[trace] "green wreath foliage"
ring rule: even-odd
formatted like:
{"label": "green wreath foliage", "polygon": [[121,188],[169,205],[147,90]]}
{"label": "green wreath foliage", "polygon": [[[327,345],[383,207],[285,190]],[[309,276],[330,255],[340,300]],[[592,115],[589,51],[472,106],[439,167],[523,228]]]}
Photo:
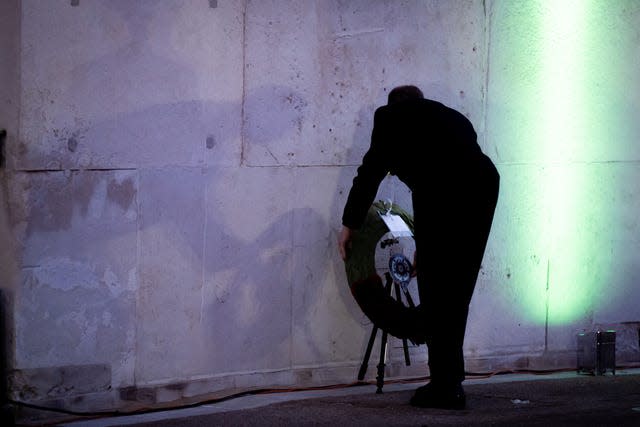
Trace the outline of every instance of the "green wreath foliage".
{"label": "green wreath foliage", "polygon": [[[388,229],[378,212],[386,212],[388,205],[380,200],[372,204],[369,209],[365,220],[361,228],[355,231],[352,237],[351,248],[345,264],[347,278],[350,288],[355,283],[362,281],[376,274],[375,261],[375,252],[379,241],[388,231]],[[390,212],[399,216],[403,219],[413,234],[414,230],[413,217],[406,211],[396,204],[391,204]]]}

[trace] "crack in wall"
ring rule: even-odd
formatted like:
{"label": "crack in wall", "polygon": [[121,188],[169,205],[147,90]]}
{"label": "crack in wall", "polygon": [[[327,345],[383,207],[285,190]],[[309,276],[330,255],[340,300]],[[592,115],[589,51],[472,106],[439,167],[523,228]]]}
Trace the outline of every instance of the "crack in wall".
{"label": "crack in wall", "polygon": [[240,162],[240,166],[245,166],[246,146],[246,120],[245,111],[246,89],[246,71],[247,67],[246,58],[247,43],[246,39],[247,29],[246,31],[247,23],[247,8],[248,0],[244,0],[243,4],[242,19],[242,68],[241,109],[241,122],[240,137],[241,143]]}

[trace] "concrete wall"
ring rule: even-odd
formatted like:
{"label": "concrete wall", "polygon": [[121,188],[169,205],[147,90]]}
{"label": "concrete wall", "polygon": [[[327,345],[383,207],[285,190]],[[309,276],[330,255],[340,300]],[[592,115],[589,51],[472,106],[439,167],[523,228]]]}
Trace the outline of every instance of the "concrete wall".
{"label": "concrete wall", "polygon": [[[639,254],[639,130],[630,113],[637,111],[640,80],[637,44],[640,10],[631,0],[606,8],[596,1],[588,27],[604,31],[598,48],[623,45],[630,49],[608,59],[618,61],[619,73],[602,69],[589,83],[599,92],[592,102],[608,114],[591,125],[592,136],[565,149],[535,152],[541,134],[552,132],[533,125],[550,119],[533,108],[537,89],[546,60],[540,55],[543,30],[536,26],[552,13],[545,2],[417,1],[230,1],[27,0],[6,3],[7,56],[20,60],[2,64],[3,117],[9,124],[7,169],[2,171],[1,241],[3,288],[15,291],[11,309],[12,397],[86,411],[124,406],[130,401],[150,404],[263,387],[354,382],[371,328],[350,295],[335,244],[341,212],[355,169],[368,145],[374,109],[385,102],[388,90],[397,84],[416,83],[429,96],[464,112],[476,126],[482,148],[496,161],[503,179],[494,228],[473,302],[466,344],[469,370],[566,367],[575,364],[576,332],[599,327],[617,327],[621,360],[638,360],[639,297]],[[580,194],[588,198],[572,227],[557,227],[566,208],[548,199],[562,172],[578,170],[583,178]],[[412,366],[405,367],[399,342],[393,341],[387,375],[427,375],[424,346],[411,348]],[[401,184],[389,177],[378,195],[410,208],[410,196]],[[553,308],[570,297],[581,303],[570,315]],[[587,277],[591,285],[572,289],[562,284]],[[621,75],[627,78],[624,90],[615,85]],[[598,52],[587,55],[594,68]],[[582,248],[571,260],[563,254]]]}
{"label": "concrete wall", "polygon": [[[8,198],[9,186],[7,167],[6,146],[16,141],[19,127],[19,104],[20,92],[19,78],[20,62],[19,58],[20,46],[20,7],[18,0],[0,2],[0,128],[6,132],[6,137],[0,139],[0,326],[0,375],[3,379],[0,385],[0,398],[4,407],[7,395],[7,369],[13,365],[13,358],[15,346],[12,310],[14,306],[14,298],[15,292],[19,285],[20,273],[17,257],[17,243],[9,220]],[[0,419],[5,420],[5,412],[3,407],[0,411]]]}
{"label": "concrete wall", "polygon": [[[498,163],[502,179],[500,203],[475,298],[467,338],[468,356],[477,355],[476,363],[498,352],[523,355],[516,364],[546,366],[553,361],[573,365],[570,355],[578,331],[612,327],[618,331],[618,360],[638,359],[638,328],[640,292],[638,214],[640,210],[639,125],[636,118],[640,102],[640,48],[638,44],[640,8],[636,1],[615,2],[564,0],[560,2],[489,2],[488,11],[489,30],[485,150]],[[488,320],[486,307],[493,307]]]}

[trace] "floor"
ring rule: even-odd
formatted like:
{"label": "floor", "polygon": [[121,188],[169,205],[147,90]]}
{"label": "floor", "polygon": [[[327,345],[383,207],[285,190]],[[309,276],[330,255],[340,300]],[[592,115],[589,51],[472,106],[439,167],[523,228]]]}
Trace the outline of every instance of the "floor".
{"label": "floor", "polygon": [[181,409],[153,412],[143,414],[72,421],[57,425],[67,427],[148,426],[166,427],[175,426],[331,426],[449,426],[453,425],[476,426],[640,426],[640,368],[629,368],[599,376],[581,374],[571,371],[540,375],[528,374],[507,374],[478,379],[467,379],[464,384],[467,397],[467,408],[462,411],[415,408],[407,404],[414,390],[424,382],[389,382],[385,384],[381,394],[377,394],[375,384],[319,390],[248,395],[220,402]]}

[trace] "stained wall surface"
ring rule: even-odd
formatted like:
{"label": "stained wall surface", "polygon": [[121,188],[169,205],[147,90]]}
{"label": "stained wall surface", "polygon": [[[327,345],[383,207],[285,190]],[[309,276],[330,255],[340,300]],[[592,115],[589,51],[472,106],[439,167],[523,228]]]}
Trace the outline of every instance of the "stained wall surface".
{"label": "stained wall surface", "polygon": [[[461,111],[474,123],[482,149],[495,161],[501,175],[500,201],[472,305],[465,348],[468,370],[568,367],[575,363],[576,333],[601,327],[618,329],[620,360],[640,360],[637,337],[640,320],[639,256],[640,130],[634,116],[640,106],[640,8],[636,2],[563,1],[567,14],[553,2],[444,1],[225,1],[25,0],[5,3],[2,53],[16,62],[2,61],[2,120],[10,123],[2,178],[0,216],[3,291],[9,291],[11,390],[13,398],[44,403],[55,400],[93,410],[123,406],[127,400],[154,403],[261,387],[347,383],[355,380],[372,326],[352,299],[336,248],[341,212],[354,172],[368,146],[373,113],[393,86],[410,83],[420,86],[426,95]],[[392,339],[387,375],[427,375],[425,347],[411,346],[412,366],[405,366],[400,342]],[[378,196],[411,209],[409,192],[391,176],[384,181]],[[457,159],[441,159],[455,169]]]}

